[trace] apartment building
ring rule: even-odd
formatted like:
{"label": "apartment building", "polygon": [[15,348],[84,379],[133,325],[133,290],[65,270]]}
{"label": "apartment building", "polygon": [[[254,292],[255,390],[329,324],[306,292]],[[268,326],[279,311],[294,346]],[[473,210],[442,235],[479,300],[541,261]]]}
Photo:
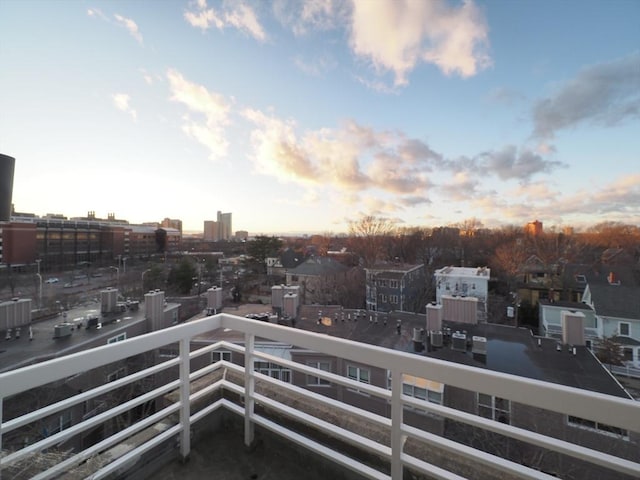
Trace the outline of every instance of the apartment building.
{"label": "apartment building", "polygon": [[379,263],[365,269],[366,306],[367,310],[386,312],[397,310],[414,312],[423,310],[426,302],[424,295],[424,266],[420,264]]}

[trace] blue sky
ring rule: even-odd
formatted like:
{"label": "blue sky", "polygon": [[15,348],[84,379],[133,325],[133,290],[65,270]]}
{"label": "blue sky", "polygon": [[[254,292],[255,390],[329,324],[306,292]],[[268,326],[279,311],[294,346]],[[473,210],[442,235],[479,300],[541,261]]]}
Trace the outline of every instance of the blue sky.
{"label": "blue sky", "polygon": [[233,229],[254,232],[345,232],[349,221],[370,214],[386,217],[405,227],[450,225],[475,217],[488,227],[540,220],[547,226],[586,226],[605,221],[640,224],[640,2],[635,0],[495,1],[308,0],[243,1],[0,1],[0,152],[16,157],[13,199],[17,211],[82,217],[91,209],[101,218],[111,212],[134,223],[180,217],[186,230],[201,231],[205,220],[215,220],[217,211],[233,212]]}

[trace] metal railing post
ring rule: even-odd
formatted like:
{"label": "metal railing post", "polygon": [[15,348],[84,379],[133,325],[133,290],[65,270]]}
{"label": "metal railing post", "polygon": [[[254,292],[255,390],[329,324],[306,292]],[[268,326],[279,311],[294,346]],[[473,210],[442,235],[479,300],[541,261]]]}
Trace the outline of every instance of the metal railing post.
{"label": "metal railing post", "polygon": [[246,446],[251,446],[254,440],[254,427],[253,418],[255,401],[254,400],[255,383],[254,366],[254,357],[255,335],[250,333],[245,333],[245,407],[244,430],[244,441]]}
{"label": "metal railing post", "polygon": [[[0,396],[0,454],[2,451],[2,433],[3,413],[3,404],[4,398]],[[0,480],[1,480],[2,476],[2,468],[0,468]]]}
{"label": "metal railing post", "polygon": [[179,415],[181,428],[180,441],[180,454],[183,461],[187,460],[190,453],[190,378],[190,342],[188,338],[184,338],[180,340],[180,364],[179,368],[180,386],[180,406]]}
{"label": "metal railing post", "polygon": [[391,468],[391,478],[394,480],[401,480],[403,476],[403,466],[401,457],[403,452],[404,438],[402,433],[403,411],[403,405],[401,397],[402,393],[402,372],[394,368],[391,377]]}

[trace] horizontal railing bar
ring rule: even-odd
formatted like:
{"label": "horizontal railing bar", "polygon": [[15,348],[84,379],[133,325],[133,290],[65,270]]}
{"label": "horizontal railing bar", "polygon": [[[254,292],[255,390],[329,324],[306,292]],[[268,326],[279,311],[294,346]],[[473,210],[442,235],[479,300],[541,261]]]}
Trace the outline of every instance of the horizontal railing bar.
{"label": "horizontal railing bar", "polygon": [[421,401],[403,395],[405,403],[422,409],[434,414],[464,423],[468,425],[490,431],[537,446],[541,447],[614,470],[640,478],[640,464],[596,450],[549,436],[543,435],[533,431],[509,425],[448,407],[428,402],[424,404],[417,404]]}
{"label": "horizontal railing bar", "polygon": [[217,390],[221,388],[225,382],[222,378],[214,383],[190,395],[190,403],[197,401],[206,396],[213,393]]}
{"label": "horizontal railing bar", "polygon": [[156,436],[151,440],[143,444],[129,452],[119,457],[105,467],[99,470],[91,476],[91,480],[98,480],[116,471],[121,467],[125,466],[129,462],[135,459],[149,450],[176,435],[180,433],[182,429],[182,425],[178,424],[166,431]]}
{"label": "horizontal railing bar", "polygon": [[4,457],[0,458],[0,465],[9,465],[29,454],[37,452],[56,444],[97,425],[112,417],[130,409],[131,408],[177,388],[181,384],[178,379],[152,391],[134,398],[93,417],[89,418],[58,433],[46,438]]}
{"label": "horizontal railing bar", "polygon": [[[196,337],[220,328],[226,328],[301,349],[415,376],[474,392],[484,393],[534,407],[596,421],[640,433],[640,403],[633,400],[497,372],[360,343],[326,335],[225,314],[220,314],[58,358],[0,374],[0,400],[33,388],[184,340],[203,342]],[[402,395],[402,405],[415,407],[430,413],[488,430],[619,472],[640,478],[640,464],[564,441],[440,405]],[[179,388],[181,380],[175,380],[0,459],[0,466],[8,465],[27,455],[61,442],[139,404]],[[180,364],[180,358],[170,360],[16,418],[0,423],[0,430],[3,434],[145,377]],[[525,478],[551,478],[539,472],[402,423],[401,430],[403,434],[457,454],[462,453],[474,461]],[[310,376],[389,400],[392,393],[388,390],[256,350],[252,354],[255,359],[268,361]],[[253,400],[298,420],[361,446],[366,450],[388,458],[382,445],[372,441],[363,441],[358,434],[345,430],[336,433],[336,427],[323,420],[321,426],[317,426],[318,418],[261,394],[255,394]],[[255,372],[258,380],[385,426],[391,426],[391,419],[373,414],[306,389]],[[252,415],[250,420],[314,451],[347,468],[365,466],[347,456],[344,464],[336,460],[336,452],[319,444],[309,445],[308,439],[259,415]],[[224,371],[222,379],[190,395],[190,402],[198,401],[220,388],[245,396],[244,387],[226,380]],[[100,476],[107,475],[164,440],[164,433],[100,470]],[[458,478],[451,473],[403,453],[401,462],[439,478]],[[199,420],[222,406],[244,417],[246,410],[222,398],[190,416],[193,422]],[[190,352],[189,357],[193,359],[222,348],[245,354],[244,346],[222,340]],[[191,373],[188,378],[193,381],[222,368],[243,373],[244,367],[220,360]],[[120,441],[120,435],[132,426],[106,439],[111,446]],[[385,474],[371,468],[370,478],[390,478]],[[89,458],[88,449],[70,458]],[[181,431],[181,425],[170,427],[173,436]],[[174,412],[180,407],[179,401],[170,406]],[[50,478],[43,471],[41,479]],[[64,470],[55,466],[55,472]]]}
{"label": "horizontal railing bar", "polygon": [[287,416],[326,433],[341,439],[353,445],[365,447],[363,448],[388,460],[391,456],[391,448],[331,423],[325,421],[317,417],[298,410],[259,394],[255,394],[254,397],[256,401],[269,407]]}
{"label": "horizontal railing bar", "polygon": [[194,350],[189,353],[189,358],[192,360],[201,356],[207,353],[212,352],[218,349],[224,345],[225,341],[218,341],[210,345]]}
{"label": "horizontal railing bar", "polygon": [[117,342],[97,347],[6,372],[0,374],[0,397],[5,398],[26,390],[89,370],[171,344],[185,338],[189,339],[220,327],[222,316],[215,316],[181,324],[141,335]]}
{"label": "horizontal railing bar", "polygon": [[304,436],[290,430],[261,416],[255,416],[253,420],[255,423],[271,431],[280,435],[293,443],[297,444],[314,452],[331,461],[365,477],[374,480],[391,480],[390,476],[358,461],[314,441]]}
{"label": "horizontal railing bar", "polygon": [[257,357],[268,360],[272,363],[277,363],[295,370],[310,376],[321,378],[335,384],[341,385],[356,390],[365,391],[380,398],[391,399],[391,394],[389,390],[373,385],[368,384],[350,379],[344,376],[292,361],[260,352],[255,350],[254,355]]}
{"label": "horizontal railing bar", "polygon": [[2,424],[2,430],[3,434],[48,416],[82,402],[86,401],[120,387],[154,374],[178,364],[180,359],[173,359],[153,366],[99,386],[78,394],[74,396],[44,407],[6,422]]}
{"label": "horizontal railing bar", "polygon": [[427,475],[431,478],[438,480],[467,480],[467,477],[462,477],[452,472],[448,471],[424,461],[404,453],[401,453],[401,459],[403,464]]}
{"label": "horizontal railing bar", "polygon": [[190,420],[192,424],[193,424],[215,411],[222,407],[223,403],[223,399],[219,399],[201,410],[190,416]]}
{"label": "horizontal railing bar", "polygon": [[457,456],[473,460],[501,471],[516,475],[518,478],[529,479],[540,479],[551,480],[556,478],[530,468],[502,458],[445,438],[404,424],[402,426],[402,432],[429,444],[434,445],[441,449],[446,450]]}
{"label": "horizontal railing bar", "polygon": [[307,398],[313,401],[361,418],[367,421],[389,428],[391,427],[391,419],[343,402],[338,402],[331,398],[289,383],[280,381],[256,372],[255,374],[261,381],[265,381],[279,388]]}
{"label": "horizontal railing bar", "polygon": [[468,390],[508,399],[520,403],[596,421],[621,428],[640,431],[640,405],[631,399],[616,397],[567,386],[469,366],[357,342],[332,336],[253,320],[221,313],[221,327],[242,331],[250,331],[258,337],[263,337],[341,358],[389,370],[397,371]]}
{"label": "horizontal railing bar", "polygon": [[94,445],[63,461],[46,471],[39,473],[30,480],[45,480],[57,476],[61,473],[66,471],[70,468],[79,464],[102,451],[116,444],[120,443],[129,437],[167,417],[178,410],[179,404],[176,403],[168,406],[152,415],[141,420],[119,432]]}

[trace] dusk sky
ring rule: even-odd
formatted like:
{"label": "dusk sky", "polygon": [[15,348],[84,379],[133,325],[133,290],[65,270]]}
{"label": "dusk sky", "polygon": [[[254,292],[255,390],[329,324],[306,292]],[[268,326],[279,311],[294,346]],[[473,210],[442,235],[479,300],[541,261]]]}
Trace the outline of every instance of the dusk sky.
{"label": "dusk sky", "polygon": [[216,211],[233,212],[233,229],[259,233],[302,232],[345,233],[348,222],[366,214],[386,217],[405,227],[448,225],[476,216],[487,227],[541,220],[545,226],[584,226],[610,220],[640,225],[640,0],[401,1],[391,0],[161,1],[36,1],[0,0],[0,152],[16,158],[13,199],[17,212],[85,216],[90,209],[103,219],[110,213],[134,223],[180,218],[186,231],[202,231],[204,220],[216,220]]}

